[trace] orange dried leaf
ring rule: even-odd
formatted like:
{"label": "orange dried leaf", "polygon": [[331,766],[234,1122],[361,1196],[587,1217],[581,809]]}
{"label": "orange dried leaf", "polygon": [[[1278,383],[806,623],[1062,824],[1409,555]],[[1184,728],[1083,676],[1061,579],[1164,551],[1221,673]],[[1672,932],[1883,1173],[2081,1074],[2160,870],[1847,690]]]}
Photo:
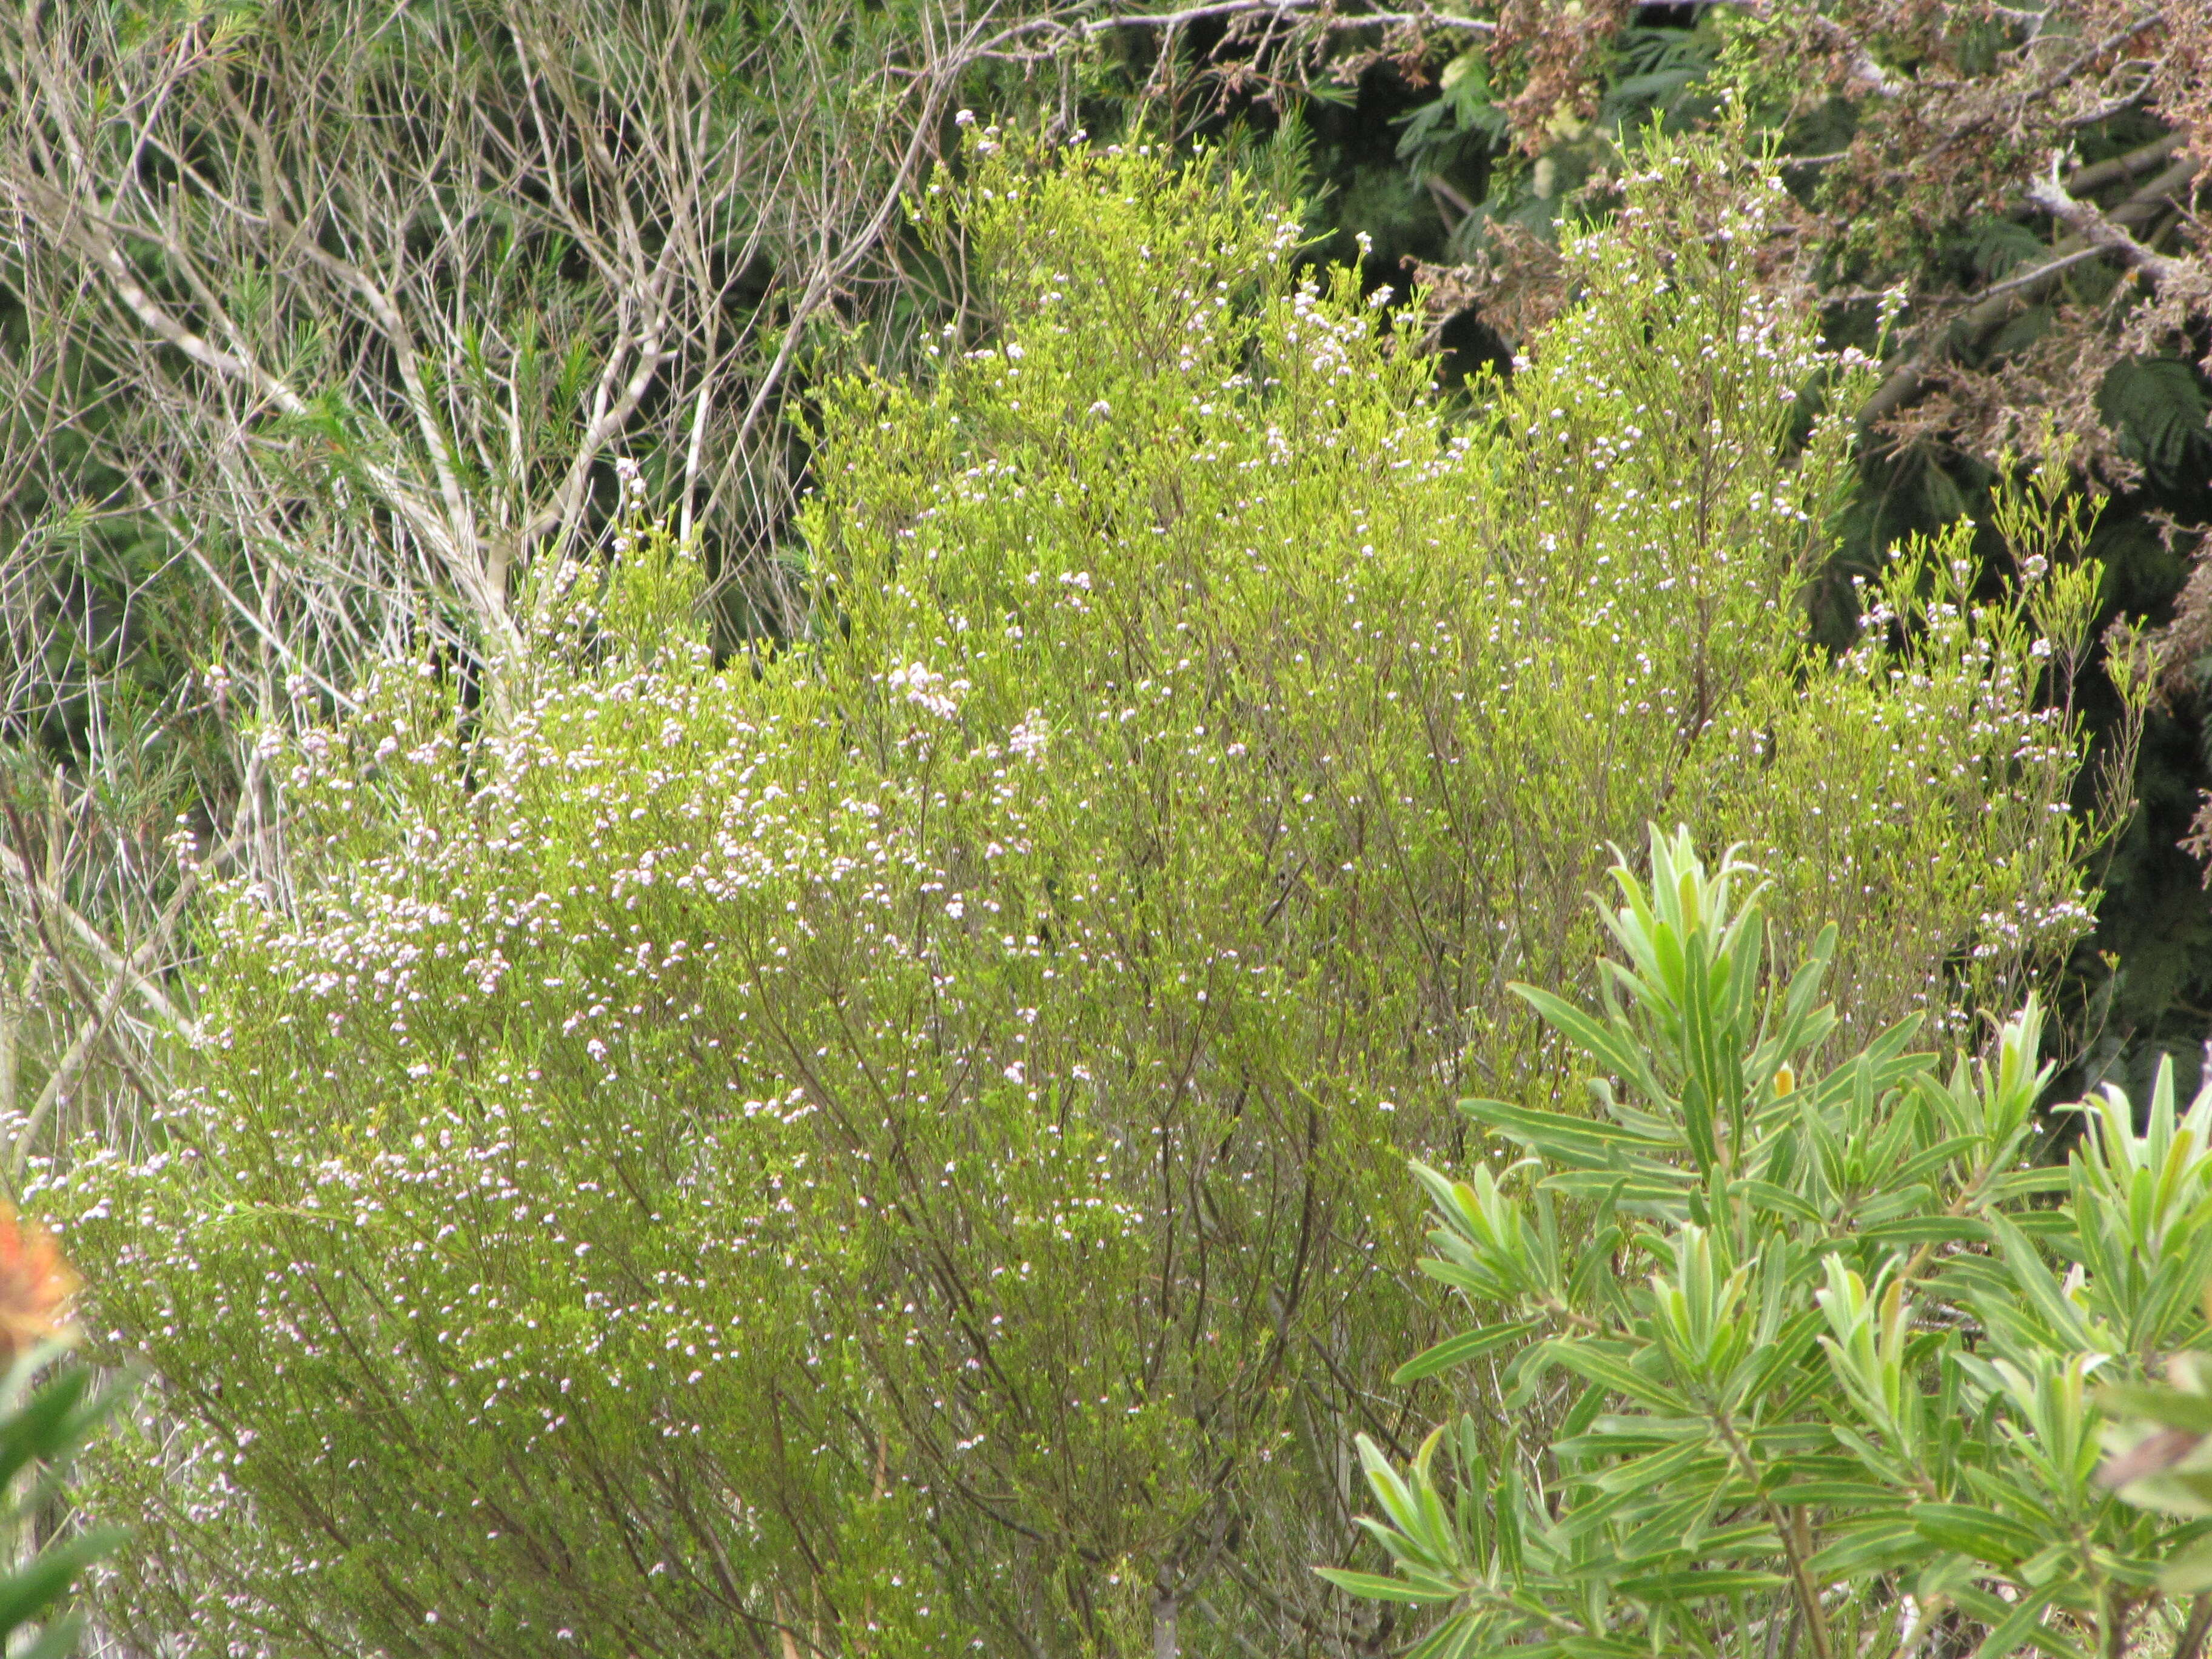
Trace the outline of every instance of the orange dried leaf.
{"label": "orange dried leaf", "polygon": [[0,1357],[9,1361],[40,1343],[70,1334],[70,1303],[82,1282],[64,1259],[53,1236],[42,1226],[20,1219],[12,1206],[0,1201]]}

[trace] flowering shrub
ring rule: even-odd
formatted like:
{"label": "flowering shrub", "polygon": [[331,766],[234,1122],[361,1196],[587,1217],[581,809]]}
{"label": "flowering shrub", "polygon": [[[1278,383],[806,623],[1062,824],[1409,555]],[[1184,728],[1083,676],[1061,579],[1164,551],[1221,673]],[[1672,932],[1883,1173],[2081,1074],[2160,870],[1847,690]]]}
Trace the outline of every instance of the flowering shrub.
{"label": "flowering shrub", "polygon": [[978,313],[940,341],[930,385],[843,384],[820,408],[813,635],[717,670],[690,617],[698,574],[639,513],[605,580],[573,570],[529,604],[541,631],[471,726],[432,666],[392,663],[282,769],[292,875],[283,890],[240,888],[206,941],[200,1046],[145,1146],[92,1152],[43,1192],[100,1276],[108,1338],[165,1378],[180,1439],[104,1462],[109,1500],[153,1521],[114,1606],[139,1634],[212,1655],[338,1644],[389,1654],[1215,1652],[1236,1633],[1286,1653],[1334,1639],[1370,1616],[1307,1572],[1351,1536],[1351,1431],[1394,1430],[1379,1368],[1425,1339],[1426,1314],[1377,1282],[1411,1254],[1399,1158],[1454,1153],[1463,1089],[1555,1089],[1584,1064],[1504,992],[1510,977],[1571,979],[1605,844],[1660,810],[1692,811],[1798,874],[1775,898],[1778,928],[1838,912],[1837,958],[1869,1019],[1971,1007],[2011,988],[2080,931],[2075,724],[2035,645],[2075,656],[2094,586],[2061,524],[2035,520],[2053,574],[2017,605],[1978,607],[1945,547],[1909,563],[1886,598],[1899,620],[1838,665],[1802,650],[1795,598],[1848,460],[1836,421],[1787,450],[1801,393],[1852,374],[1739,273],[1765,231],[1754,215],[1685,236],[1691,173],[1662,156],[1618,230],[1575,246],[1587,299],[1512,380],[1462,418],[1431,397],[1431,364],[1338,273],[1299,275],[1296,231],[1239,179],[1137,150],[1042,150],[971,130],[964,179],[932,185],[917,222],[948,268],[979,272]]}
{"label": "flowering shrub", "polygon": [[[1833,1062],[1821,1057],[1836,1015],[1817,1004],[1836,937],[1825,932],[1788,982],[1765,983],[1765,919],[1732,859],[1709,871],[1687,840],[1652,833],[1650,884],[1615,870],[1625,903],[1603,919],[1622,959],[1601,961],[1597,1014],[1544,991],[1522,994],[1589,1058],[1595,1114],[1468,1101],[1493,1158],[1456,1181],[1417,1163],[1440,1224],[1427,1272],[1462,1295],[1477,1322],[1407,1365],[1408,1378],[1482,1361],[1468,1416],[1431,1435],[1402,1470],[1363,1436],[1360,1454],[1383,1517],[1366,1522],[1395,1571],[1329,1575],[1358,1595],[1449,1609],[1418,1654],[1812,1654],[2200,1652],[2209,1616],[2194,1616],[2177,1648],[2162,1594],[2208,1584],[2203,1475],[2184,1461],[2212,1423],[2203,1393],[2123,1387],[2112,1396],[2185,1444],[2123,1431],[2124,1455],[2097,1480],[2102,1416],[2093,1381],[2125,1379],[2148,1356],[2206,1334],[2197,1299],[2212,1265],[2212,1088],[2179,1112],[2167,1063],[2142,1123],[2124,1094],[2109,1089],[2064,1169],[2033,1164],[2042,1015],[2033,998],[1978,1063],[1908,1052],[1905,1024]],[[2193,1518],[2176,1528],[2114,1498],[2112,1487]],[[1565,1208],[1588,1218],[1585,1237],[1562,1237]]]}

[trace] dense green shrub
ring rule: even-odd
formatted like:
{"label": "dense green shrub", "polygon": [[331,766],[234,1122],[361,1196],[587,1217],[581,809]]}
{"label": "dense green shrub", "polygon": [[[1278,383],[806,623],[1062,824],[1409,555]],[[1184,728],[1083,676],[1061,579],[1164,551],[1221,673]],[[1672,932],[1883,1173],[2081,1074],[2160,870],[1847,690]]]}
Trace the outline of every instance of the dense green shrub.
{"label": "dense green shrub", "polygon": [[2049,569],[2016,605],[1977,607],[1957,544],[1903,562],[1887,627],[1836,663],[1802,650],[1796,598],[1845,467],[1839,423],[1796,414],[1809,389],[1856,377],[1741,275],[1767,233],[1706,151],[1662,151],[1616,228],[1572,250],[1586,295],[1511,381],[1456,417],[1430,396],[1431,363],[1339,273],[1299,278],[1296,232],[1238,179],[1136,150],[1045,152],[973,131],[963,181],[932,185],[919,221],[985,307],[925,386],[849,383],[821,408],[814,637],[717,669],[689,618],[690,565],[640,525],[614,571],[527,607],[554,620],[476,717],[429,665],[392,664],[279,769],[289,884],[235,890],[207,945],[191,1083],[137,1151],[92,1151],[44,1194],[99,1279],[105,1328],[165,1382],[179,1439],[106,1460],[106,1499],[153,1522],[112,1605],[125,1624],[197,1652],[1043,1654],[1316,1650],[1369,1615],[1307,1571],[1349,1547],[1352,1431],[1395,1431],[1382,1374],[1431,1334],[1418,1299],[1384,1284],[1414,1252],[1401,1158],[1457,1156],[1460,1092],[1559,1089],[1582,1064],[1504,990],[1512,977],[1570,982],[1594,942],[1583,897],[1617,841],[1657,812],[1692,814],[1789,874],[1772,901],[1780,934],[1838,916],[1838,968],[1867,1020],[2003,998],[2082,927],[2069,685],[2096,581],[2049,510],[2022,507],[2021,552]]}
{"label": "dense green shrub", "polygon": [[[1653,832],[1650,884],[1616,869],[1625,903],[1604,920],[1623,959],[1601,962],[1598,1015],[1540,990],[1523,993],[1590,1060],[1595,1115],[1471,1100],[1464,1108],[1510,1164],[1473,1166],[1462,1182],[1416,1164],[1441,1223],[1428,1272],[1463,1295],[1479,1322],[1408,1365],[1419,1376],[1487,1356],[1467,1395],[1487,1417],[1502,1395],[1521,1433],[1495,1456],[1495,1431],[1469,1418],[1431,1435],[1401,1476],[1370,1440],[1360,1444],[1394,1575],[1332,1574],[1365,1595],[1451,1609],[1418,1651],[1431,1659],[1504,1650],[1557,1656],[1966,1653],[2117,1654],[2170,1650],[2161,1593],[2212,1583],[2203,1560],[2161,1574],[2168,1553],[2212,1529],[2164,1525],[2102,1489],[2141,1480],[2145,1499],[2203,1516],[2203,1474],[2098,1470],[2103,1419],[2094,1390],[2207,1334],[2197,1302],[2212,1269],[2212,1092],[2178,1112],[2169,1062],[2142,1117],[2112,1087],[2063,1169],[2034,1164],[2042,1014],[2033,999],[1977,1064],[1911,1052],[1905,1023],[1832,1066],[1820,1058],[1836,1015],[1818,1005],[1833,935],[1786,980],[1766,981],[1765,919],[1738,864],[1706,870],[1686,835],[1669,843]],[[2137,1385],[2113,1399],[2199,1436],[2212,1425],[2203,1395]],[[1586,1218],[1587,1237],[1562,1237],[1562,1212]]]}

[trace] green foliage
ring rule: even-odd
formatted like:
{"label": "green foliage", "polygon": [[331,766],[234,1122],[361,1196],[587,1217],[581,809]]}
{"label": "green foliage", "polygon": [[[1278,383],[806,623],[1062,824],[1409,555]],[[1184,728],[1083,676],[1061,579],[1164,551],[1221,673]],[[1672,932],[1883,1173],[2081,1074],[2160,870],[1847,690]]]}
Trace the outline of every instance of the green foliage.
{"label": "green foliage", "polygon": [[[1439,1224],[1427,1273],[1462,1294],[1476,1324],[1404,1368],[1424,1376],[1481,1352],[1515,1415],[1501,1449],[1468,1419],[1433,1434],[1405,1470],[1361,1442],[1392,1575],[1331,1574],[1357,1593],[1446,1607],[1421,1654],[1752,1654],[1788,1644],[1817,1655],[1912,1653],[1939,1629],[1948,1651],[2122,1652],[2167,1589],[2161,1561],[2205,1529],[2170,1527],[2108,1495],[2094,1480],[2103,1416],[2091,1380],[2126,1376],[2150,1355],[2205,1334],[2197,1298],[2212,1270],[2212,1089],[2182,1112],[2163,1068],[2142,1127],[2122,1092],[2082,1106],[2090,1124],[2065,1169],[2033,1164],[2043,1015],[2033,998],[1978,1062],[1910,1052],[1904,1024],[1830,1064],[1819,1057],[1837,1016],[1819,1002],[1837,939],[1826,931],[1787,980],[1765,978],[1767,921],[1733,855],[1709,871],[1687,839],[1652,834],[1649,884],[1621,866],[1596,1013],[1533,988],[1522,994],[1591,1062],[1595,1115],[1470,1100],[1490,1157],[1457,1182],[1416,1163]],[[2202,1434],[2212,1417],[2138,1389],[2114,1396]],[[2202,1476],[2164,1476],[2193,1497],[2185,1514],[2203,1515]]]}
{"label": "green foliage", "polygon": [[2212,432],[2208,432],[2208,416],[2212,416],[2212,399],[2197,368],[2185,361],[2166,358],[2130,358],[2115,364],[2106,377],[2098,396],[2100,411],[2122,436],[2124,447],[2157,477],[2177,483],[2199,482],[2212,447]]}
{"label": "green foliage", "polygon": [[[1367,154],[1340,144],[1316,152],[1342,248],[1364,232],[1380,255],[1474,265],[1449,297],[1462,311],[1446,337],[1472,356],[1511,349],[1545,313],[1558,281],[1541,240],[1611,206],[1610,174],[1636,163],[1635,135],[1647,118],[1776,149],[1805,214],[1794,260],[1778,240],[1771,276],[1808,284],[1832,347],[1853,343],[1936,367],[1907,397],[1899,442],[1871,445],[1827,580],[1823,637],[1838,645],[1852,627],[1849,577],[1878,574],[1899,542],[1988,514],[1998,455],[2050,415],[2087,441],[2075,456],[2087,488],[2116,489],[2100,551],[2111,570],[2106,615],[2162,624],[2180,602],[2194,526],[2212,516],[2206,460],[2202,323],[2172,335],[2172,289],[2163,313],[2115,260],[2090,258],[2038,281],[2033,270],[2073,244],[2022,193],[2057,151],[2087,170],[2080,187],[2174,254],[2194,246],[2166,211],[2188,191],[2174,176],[2152,185],[2174,141],[2203,123],[2185,70],[2164,99],[2108,99],[2094,88],[2096,55],[2050,59],[2058,40],[2102,35],[2100,9],[2072,3],[2002,15],[1975,4],[1788,0],[1773,5],[1561,9],[1503,3],[1474,9],[1497,33],[1432,32],[1418,74],[1367,73],[1356,110],[1316,115],[1317,125],[1351,133],[1393,127],[1403,173],[1423,193],[1378,189]],[[2187,1079],[2206,1033],[2212,969],[2201,859],[2185,847],[2207,771],[2199,694],[2185,695],[2142,751],[2136,787],[2147,811],[2106,854],[2096,950],[2080,952],[2057,998],[2069,1010],[2096,1002],[2111,1065],[2147,1085],[2160,1053],[2176,1053]],[[2169,31],[2130,51],[2136,72],[2203,56]],[[1547,69],[1560,98],[1515,99]],[[2016,303],[1976,303],[2000,284],[2015,284]],[[1987,541],[1978,550],[2001,575],[2001,550]],[[2127,985],[2110,996],[2115,960]]]}
{"label": "green foliage", "polygon": [[[2166,1361],[2163,1382],[2142,1381],[2107,1386],[2100,1391],[2098,1403],[2112,1419],[2104,1437],[2115,1453],[2100,1472],[2100,1479],[2125,1503],[2171,1516],[2202,1520],[2212,1514],[2212,1478],[2205,1468],[2209,1432],[2212,1434],[2212,1373],[2208,1373],[2206,1354],[2200,1351],[2175,1354]],[[2173,1594],[2212,1590],[2212,1535],[2200,1528],[2193,1543],[2168,1559],[2160,1575],[2160,1588]],[[2203,1125],[2191,1124],[2195,1141],[2203,1141]]]}
{"label": "green foliage", "polygon": [[[1714,112],[1717,103],[1704,84],[1720,52],[1719,25],[1706,20],[1689,29],[1632,23],[1613,36],[1601,70],[1595,106],[1586,120],[1563,110],[1545,131],[1543,145],[1532,156],[1521,154],[1513,143],[1512,122],[1496,84],[1486,40],[1468,46],[1451,58],[1437,76],[1437,95],[1404,114],[1396,154],[1414,179],[1440,175],[1479,185],[1473,210],[1451,227],[1445,250],[1453,258],[1471,258],[1487,247],[1500,224],[1555,236],[1574,194],[1601,175],[1610,179],[1638,149],[1638,135],[1651,125],[1677,133]],[[1367,222],[1339,215],[1365,228]]]}
{"label": "green foliage", "polygon": [[94,1390],[90,1368],[73,1362],[53,1365],[61,1351],[50,1345],[18,1355],[0,1383],[0,1544],[9,1563],[0,1573],[0,1644],[20,1659],[62,1659],[75,1650],[82,1632],[80,1614],[64,1610],[72,1586],[81,1575],[111,1554],[124,1539],[119,1530],[109,1527],[53,1530],[71,1464],[113,1413],[123,1395],[117,1389]]}
{"label": "green foliage", "polygon": [[[2054,528],[2050,598],[1978,607],[1947,544],[1886,590],[1894,617],[1840,662],[1803,647],[1798,598],[1849,469],[1839,420],[1787,447],[1805,388],[1854,376],[1729,258],[1759,233],[1757,207],[1699,218],[1681,179],[1729,165],[1704,150],[1662,151],[1615,228],[1568,246],[1583,294],[1531,364],[1459,420],[1431,397],[1431,365],[1341,270],[1301,277],[1297,230],[1236,173],[1133,147],[1055,151],[985,128],[917,204],[917,237],[978,280],[980,334],[939,338],[928,384],[851,380],[820,404],[811,635],[717,668],[688,609],[697,579],[639,501],[611,572],[570,566],[525,598],[539,632],[472,717],[428,663],[391,662],[276,769],[293,873],[283,889],[234,884],[206,939],[198,1047],[173,1059],[189,1084],[139,1150],[94,1149],[43,1188],[101,1286],[102,1321],[160,1376],[180,1438],[103,1458],[103,1501],[149,1522],[110,1606],[137,1636],[192,1651],[678,1652],[1226,1651],[1233,1636],[1309,1651],[1365,1618],[1306,1571],[1352,1537],[1340,1454],[1354,1426],[1387,1432],[1378,1366],[1428,1340],[1419,1304],[1382,1282],[1412,1243],[1400,1159],[1456,1156],[1462,1090],[1547,1092],[1584,1068],[1504,987],[1516,975],[1572,984],[1595,940],[1584,897],[1615,841],[1661,810],[1693,811],[1794,874],[1772,902],[1785,936],[1821,917],[1863,1022],[2002,1000],[2080,930],[2081,833],[2059,811],[2080,757],[2076,722],[2042,694],[2069,664],[2094,578]],[[1731,1137],[1750,1096],[1708,1095]]]}

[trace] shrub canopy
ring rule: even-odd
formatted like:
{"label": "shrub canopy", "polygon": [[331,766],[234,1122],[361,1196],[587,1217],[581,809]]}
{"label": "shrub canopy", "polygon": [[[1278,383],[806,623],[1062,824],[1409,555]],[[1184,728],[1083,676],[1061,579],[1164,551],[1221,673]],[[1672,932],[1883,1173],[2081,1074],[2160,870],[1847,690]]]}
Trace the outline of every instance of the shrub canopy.
{"label": "shrub canopy", "polygon": [[821,404],[811,637],[718,667],[690,618],[693,568],[641,520],[618,563],[528,609],[551,619],[479,714],[428,664],[390,663],[277,769],[294,880],[235,890],[208,938],[190,1085],[137,1148],[88,1152],[44,1193],[100,1291],[109,1338],[162,1379],[178,1437],[105,1460],[103,1504],[154,1520],[112,1601],[119,1623],[197,1652],[831,1653],[1225,1651],[1231,1629],[1297,1652],[1373,1616],[1310,1575],[1352,1537],[1352,1432],[1405,1430],[1379,1379],[1435,1334],[1398,1278],[1415,1251],[1402,1155],[1457,1156],[1459,1092],[1556,1093],[1582,1066],[1505,989],[1509,979],[1574,985],[1595,943],[1584,894],[1649,817],[1689,817],[1777,872],[1769,915],[1784,941],[1832,915],[1848,1030],[2002,1000],[2084,927],[2072,690],[2096,585],[2071,522],[2039,495],[2015,507],[2016,553],[2046,569],[2016,601],[1980,605],[1958,541],[1901,560],[1880,626],[1838,661],[1802,647],[1798,586],[1827,548],[1847,440],[1822,398],[1865,371],[1818,349],[1809,319],[1764,307],[1748,276],[1770,228],[1716,151],[1659,143],[1615,227],[1571,246],[1582,295],[1510,380],[1448,408],[1407,325],[1382,323],[1347,272],[1301,273],[1297,230],[1232,172],[1133,149],[1049,150],[986,131],[916,208],[921,233],[980,283],[971,325],[943,339],[927,385],[846,382]]}

